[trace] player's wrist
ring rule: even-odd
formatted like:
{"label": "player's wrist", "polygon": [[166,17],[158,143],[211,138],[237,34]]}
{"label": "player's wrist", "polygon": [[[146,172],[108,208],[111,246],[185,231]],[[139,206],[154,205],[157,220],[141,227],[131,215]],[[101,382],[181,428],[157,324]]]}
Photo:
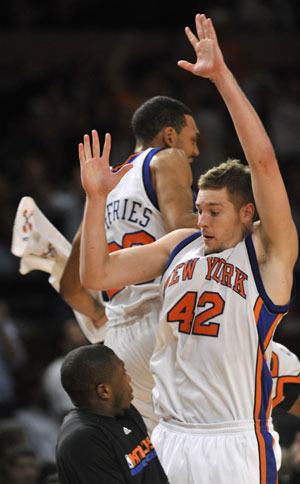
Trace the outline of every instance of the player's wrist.
{"label": "player's wrist", "polygon": [[226,83],[231,80],[233,76],[230,70],[225,63],[211,76],[210,75],[210,79],[216,86],[219,89]]}

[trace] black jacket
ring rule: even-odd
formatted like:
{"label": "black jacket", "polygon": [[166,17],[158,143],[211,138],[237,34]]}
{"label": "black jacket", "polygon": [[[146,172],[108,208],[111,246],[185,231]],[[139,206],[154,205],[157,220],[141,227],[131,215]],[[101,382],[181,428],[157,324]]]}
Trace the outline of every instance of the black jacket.
{"label": "black jacket", "polygon": [[102,416],[78,409],[71,410],[64,420],[58,436],[57,447],[57,462],[60,484],[123,484],[127,483],[144,484],[152,484],[169,483],[164,472],[148,435],[144,422],[135,407],[131,405],[130,410],[122,417],[114,418]]}

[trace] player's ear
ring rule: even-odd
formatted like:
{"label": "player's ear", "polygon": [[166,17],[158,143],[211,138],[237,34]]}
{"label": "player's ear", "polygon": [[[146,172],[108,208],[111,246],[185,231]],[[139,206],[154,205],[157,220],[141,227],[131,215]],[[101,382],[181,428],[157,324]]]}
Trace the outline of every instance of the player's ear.
{"label": "player's ear", "polygon": [[99,398],[103,400],[107,400],[110,398],[111,394],[111,389],[110,385],[102,383],[99,383],[96,388],[96,392]]}
{"label": "player's ear", "polygon": [[247,225],[248,224],[253,221],[253,220],[255,213],[255,207],[253,203],[247,203],[247,204],[242,206],[240,212],[242,220],[243,223]]}
{"label": "player's ear", "polygon": [[176,132],[174,128],[170,126],[163,128],[162,132],[163,140],[165,146],[172,147],[174,146],[176,139]]}

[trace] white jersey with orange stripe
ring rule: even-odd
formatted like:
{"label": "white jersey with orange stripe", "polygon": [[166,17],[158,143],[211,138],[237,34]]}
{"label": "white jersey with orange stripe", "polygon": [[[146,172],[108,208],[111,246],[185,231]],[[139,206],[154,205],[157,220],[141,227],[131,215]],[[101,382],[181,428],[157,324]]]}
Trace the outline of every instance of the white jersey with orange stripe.
{"label": "white jersey with orange stripe", "polygon": [[300,361],[297,355],[293,353],[283,345],[277,342],[273,341],[272,346],[271,375],[273,379],[272,402],[273,409],[285,399],[285,386],[289,384],[300,384]]}
{"label": "white jersey with orange stripe", "polygon": [[162,277],[161,289],[163,302],[156,346],[150,362],[155,381],[153,396],[155,413],[166,419],[172,419],[190,424],[196,423],[207,424],[223,422],[254,420],[261,423],[260,432],[267,430],[263,428],[271,414],[272,379],[269,368],[271,357],[271,343],[274,332],[281,318],[288,310],[289,305],[277,306],[270,299],[264,289],[259,270],[251,235],[234,247],[216,254],[204,255],[204,247],[200,231],[184,240],[174,249]]}
{"label": "white jersey with orange stripe", "polygon": [[[133,155],[124,163],[131,163],[133,167],[108,196],[106,207],[105,228],[110,252],[134,246],[147,244],[156,240],[166,234],[165,226],[159,208],[157,197],[151,182],[150,167],[151,158],[162,148],[150,148],[142,152]],[[129,320],[136,311],[140,312],[143,304],[148,304],[155,299],[160,300],[160,293],[159,289],[160,279],[157,279],[141,284],[117,288],[107,292],[109,300],[106,306],[106,312],[109,324],[116,324]],[[117,171],[121,167],[115,167],[112,171]]]}

